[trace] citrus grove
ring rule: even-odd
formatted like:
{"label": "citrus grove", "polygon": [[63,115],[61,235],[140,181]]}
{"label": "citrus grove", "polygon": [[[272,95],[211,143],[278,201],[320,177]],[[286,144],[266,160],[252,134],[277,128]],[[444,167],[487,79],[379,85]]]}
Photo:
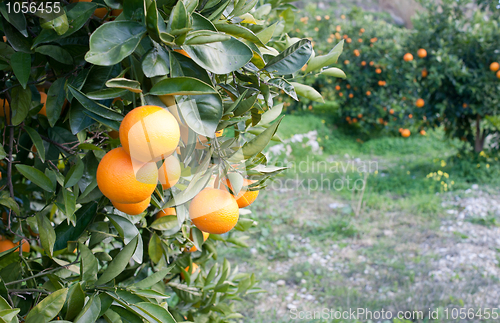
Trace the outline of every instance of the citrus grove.
{"label": "citrus grove", "polygon": [[294,27],[296,7],[284,1],[227,0],[127,1],[111,0],[65,2],[58,16],[38,11],[8,14],[5,3],[0,4],[0,31],[5,42],[0,42],[0,111],[3,143],[0,147],[0,204],[3,212],[0,232],[0,320],[7,322],[190,322],[229,322],[242,317],[234,309],[234,303],[246,295],[261,292],[254,274],[240,272],[225,259],[218,259],[217,244],[247,247],[243,233],[256,224],[246,208],[258,198],[259,193],[282,168],[269,166],[263,151],[273,138],[282,119],[283,98],[323,101],[322,96],[313,87],[303,84],[302,69],[311,77],[317,75],[328,78],[343,77],[343,71],[333,67],[342,51],[343,41],[337,41],[324,53],[315,53],[310,39],[289,34]]}
{"label": "citrus grove", "polygon": [[500,58],[497,50],[500,46],[500,30],[497,17],[498,10],[484,10],[491,5],[493,9],[498,3],[490,0],[481,1],[477,10],[469,12],[471,1],[467,0],[434,2],[425,0],[420,2],[423,8],[413,19],[414,29],[409,29],[397,26],[387,17],[369,13],[356,8],[332,22],[334,15],[310,4],[293,32],[315,39],[315,52],[322,53],[338,40],[345,40],[343,58],[337,65],[348,77],[344,79],[333,79],[321,76],[305,76],[305,83],[315,88],[326,99],[326,104],[287,101],[292,110],[310,110],[314,113],[326,114],[332,122],[364,140],[380,135],[401,136],[421,134],[425,135],[427,130],[442,127],[448,137],[462,140],[465,149],[479,153],[483,148],[487,135],[497,135],[500,129],[498,110],[500,99]]}

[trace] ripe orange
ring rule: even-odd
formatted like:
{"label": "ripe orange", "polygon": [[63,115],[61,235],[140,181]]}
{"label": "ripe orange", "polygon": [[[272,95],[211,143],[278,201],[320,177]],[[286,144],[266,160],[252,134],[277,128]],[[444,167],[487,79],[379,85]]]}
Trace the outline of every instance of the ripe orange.
{"label": "ripe orange", "polygon": [[347,65],[351,62],[349,60],[345,60],[344,63],[346,65]]}
{"label": "ripe orange", "polygon": [[[188,265],[185,269],[186,272],[191,272],[189,273],[193,274],[197,271],[199,270],[199,266],[195,263],[192,263],[193,267],[191,271],[189,271],[189,267]],[[180,274],[182,279],[185,279],[184,274],[184,272],[181,272]]]}
{"label": "ripe orange", "polygon": [[349,98],[353,98],[354,96],[351,92],[349,95]]}
{"label": "ripe orange", "polygon": [[[339,25],[336,26],[336,31],[339,32],[341,31],[341,26]],[[347,35],[345,35],[344,38],[347,38]]]}
{"label": "ripe orange", "polygon": [[343,93],[341,92],[339,92],[339,96],[342,97],[343,97]]}
{"label": "ripe orange", "polygon": [[415,104],[418,108],[422,108],[425,104],[425,101],[423,99],[419,98],[416,102]]}
{"label": "ripe orange", "polygon": [[379,68],[378,68],[374,71],[378,74],[381,74],[382,70]]}
{"label": "ripe orange", "polygon": [[421,135],[425,136],[426,135],[426,131],[422,129],[420,132]]}
{"label": "ripe orange", "polygon": [[383,86],[387,83],[385,81],[381,80],[379,80],[378,83],[379,86]]}
{"label": "ripe orange", "polygon": [[[203,240],[206,241],[208,238],[210,234],[205,232],[202,232],[203,236]],[[190,252],[194,252],[198,250],[196,247],[197,246],[193,246],[188,250],[186,251]],[[193,239],[192,236],[192,231],[190,234],[190,238],[191,240]]]}
{"label": "ripe orange", "polygon": [[349,85],[348,83],[346,86],[347,89],[350,89],[351,87],[350,83]]}
{"label": "ripe orange", "polygon": [[403,128],[399,128],[399,132],[400,134],[403,130]]}
{"label": "ripe orange", "polygon": [[156,216],[156,219],[166,216],[176,215],[176,211],[175,208],[166,208],[156,213],[155,218]]}
{"label": "ripe orange", "polygon": [[352,121],[353,123],[357,123],[358,121],[358,119],[357,118],[353,118]]}
{"label": "ripe orange", "polygon": [[424,78],[428,76],[428,71],[424,68],[421,73],[422,77]]}
{"label": "ripe orange", "polygon": [[3,237],[1,237],[0,242],[0,252],[3,252],[13,248],[16,246],[11,240],[6,239]]}
{"label": "ripe orange", "polygon": [[360,56],[360,51],[356,49],[353,51],[355,56],[357,57]]}
{"label": "ripe orange", "polygon": [[370,39],[370,42],[374,43],[378,40],[377,37],[373,37],[375,38]]}
{"label": "ripe orange", "polygon": [[374,62],[372,61],[370,61],[369,65],[372,66],[374,65]]}
{"label": "ripe orange", "polygon": [[394,109],[390,109],[389,112],[391,115],[394,114]]}
{"label": "ripe orange", "polygon": [[237,223],[239,216],[239,208],[235,198],[226,190],[210,188],[206,188],[199,192],[191,202],[189,209],[190,217],[194,225],[202,231],[207,233],[220,234],[230,231]]}
{"label": "ripe orange", "polygon": [[410,53],[406,53],[403,58],[404,60],[404,61],[408,62],[413,60],[413,55]]}
{"label": "ripe orange", "polygon": [[363,41],[360,37],[358,40],[359,43],[362,43]]}
{"label": "ripe orange", "polygon": [[338,92],[341,88],[338,84],[335,88]]}
{"label": "ripe orange", "polygon": [[148,198],[153,192],[158,181],[158,171],[155,163],[149,163],[141,164],[134,162],[122,147],[118,147],[108,152],[99,163],[96,175],[98,186],[102,193],[112,201],[119,203],[137,203],[142,202]]}
{"label": "ripe orange", "polygon": [[341,17],[341,19],[345,19],[346,17],[346,16],[342,14]]}
{"label": "ripe orange", "polygon": [[120,15],[123,11],[123,9],[112,9],[110,15],[116,17]]}
{"label": "ripe orange", "polygon": [[366,66],[366,61],[362,61],[361,64],[362,66]]}
{"label": "ripe orange", "polygon": [[156,106],[145,105],[134,109],[125,116],[120,126],[119,132],[121,144],[126,153],[130,155],[133,159],[144,162],[157,161],[170,155],[174,152],[178,144],[180,137],[180,132],[178,123],[173,115],[166,109]]}
{"label": "ripe orange", "polygon": [[315,27],[314,30],[314,31],[318,32],[319,31],[319,27]]}
{"label": "ripe orange", "polygon": [[408,129],[403,129],[401,133],[402,137],[406,138],[410,136],[411,134],[410,130]]}
{"label": "ripe orange", "polygon": [[352,39],[351,38],[347,38],[346,41],[347,43],[351,43],[352,41]]}
{"label": "ripe orange", "polygon": [[[28,240],[23,238],[23,239],[15,244],[17,246],[19,246],[20,242],[22,245],[22,252],[26,252],[26,253],[30,252],[30,245],[28,241]],[[18,250],[17,248],[16,251]]]}
{"label": "ripe orange", "polygon": [[463,105],[462,105],[464,109],[468,107],[468,104],[467,103],[463,103]]}
{"label": "ripe orange", "polygon": [[10,117],[10,107],[8,102],[7,99],[0,99],[0,116],[3,117],[7,116],[7,121]]}
{"label": "ripe orange", "polygon": [[164,190],[173,187],[178,181],[181,175],[181,168],[180,163],[177,157],[172,155],[165,159],[163,165],[159,168],[158,174],[159,180]]}
{"label": "ripe orange", "polygon": [[424,49],[422,48],[417,51],[417,56],[420,58],[425,58],[427,55],[427,51]]}
{"label": "ripe orange", "polygon": [[371,91],[367,91],[366,94],[368,96],[372,95],[371,94]]}
{"label": "ripe orange", "polygon": [[362,113],[358,114],[358,118],[360,119],[364,116],[361,114]]}
{"label": "ripe orange", "polygon": [[500,80],[500,69],[496,74],[497,78],[499,78]]}
{"label": "ripe orange", "polygon": [[346,39],[348,38],[348,35],[343,35],[343,38]]}
{"label": "ripe orange", "polygon": [[[255,201],[259,193],[258,189],[253,191],[248,190],[248,186],[256,181],[245,179],[243,181],[243,187],[240,191],[235,198],[238,205],[241,208],[247,207]],[[228,179],[226,183],[232,190],[232,187]]]}
{"label": "ripe orange", "polygon": [[410,114],[407,116],[411,119],[414,117],[412,116],[414,115]]}
{"label": "ripe orange", "polygon": [[120,211],[130,215],[136,215],[140,214],[145,211],[148,207],[150,203],[151,198],[150,196],[146,199],[138,203],[124,204],[126,203],[119,203],[112,201],[111,201],[114,207]]}
{"label": "ripe orange", "polygon": [[494,62],[490,64],[490,70],[493,72],[495,72],[499,70],[500,68],[500,64],[498,62]]}
{"label": "ripe orange", "polygon": [[347,116],[346,119],[346,121],[350,121],[351,120],[350,116]]}
{"label": "ripe orange", "polygon": [[363,29],[362,27],[360,30],[360,33],[364,33],[365,31],[364,27]]}

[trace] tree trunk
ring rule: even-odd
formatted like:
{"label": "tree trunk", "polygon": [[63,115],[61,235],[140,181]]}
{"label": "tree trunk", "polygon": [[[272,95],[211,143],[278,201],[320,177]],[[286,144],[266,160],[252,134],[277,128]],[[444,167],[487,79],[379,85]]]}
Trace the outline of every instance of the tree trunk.
{"label": "tree trunk", "polygon": [[475,143],[474,150],[476,153],[480,153],[483,149],[485,138],[485,137],[482,131],[481,133],[480,123],[481,119],[480,115],[477,115],[476,118],[476,128]]}

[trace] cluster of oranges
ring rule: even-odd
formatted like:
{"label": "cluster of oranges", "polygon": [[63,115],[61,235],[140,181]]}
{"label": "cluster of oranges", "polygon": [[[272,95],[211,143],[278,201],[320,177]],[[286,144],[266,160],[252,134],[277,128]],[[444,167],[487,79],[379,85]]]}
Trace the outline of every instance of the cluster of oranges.
{"label": "cluster of oranges", "polygon": [[[151,196],[160,182],[164,190],[172,188],[179,180],[181,176],[181,164],[175,153],[180,154],[178,148],[180,141],[187,143],[187,137],[189,129],[178,121],[174,115],[166,109],[156,106],[147,105],[138,107],[130,111],[124,118],[120,126],[118,134],[122,146],[109,151],[100,161],[97,171],[97,181],[99,189],[112,203],[115,208],[130,215],[136,215],[145,211],[150,206]],[[256,199],[259,192],[248,190],[248,186],[255,182],[244,178],[243,189],[235,196],[227,189],[231,187],[230,182],[226,179],[227,187],[222,188],[208,187],[199,192],[190,203],[189,212],[192,223],[203,232],[204,241],[208,238],[209,234],[221,234],[230,231],[237,223],[239,216],[239,208],[248,206]],[[167,216],[176,216],[176,208],[166,208],[156,213],[156,218]],[[203,136],[198,136],[198,141],[206,143],[208,139]],[[202,149],[204,145],[197,142],[197,148]],[[218,138],[223,133],[219,132],[215,134]],[[196,251],[196,246],[187,251]],[[172,97],[170,102],[176,102]],[[159,168],[156,163],[162,163]]]}
{"label": "cluster of oranges", "polygon": [[500,79],[500,64],[498,62],[494,62],[490,64],[490,69],[492,72],[496,72],[496,77]]}

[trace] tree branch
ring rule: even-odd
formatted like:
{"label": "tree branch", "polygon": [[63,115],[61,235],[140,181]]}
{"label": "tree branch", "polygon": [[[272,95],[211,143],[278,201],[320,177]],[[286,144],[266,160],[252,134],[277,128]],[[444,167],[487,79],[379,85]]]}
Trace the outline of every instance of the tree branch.
{"label": "tree branch", "polygon": [[46,141],[56,146],[61,149],[70,154],[74,154],[75,152],[69,148],[47,137],[43,135],[40,135],[41,138]]}

